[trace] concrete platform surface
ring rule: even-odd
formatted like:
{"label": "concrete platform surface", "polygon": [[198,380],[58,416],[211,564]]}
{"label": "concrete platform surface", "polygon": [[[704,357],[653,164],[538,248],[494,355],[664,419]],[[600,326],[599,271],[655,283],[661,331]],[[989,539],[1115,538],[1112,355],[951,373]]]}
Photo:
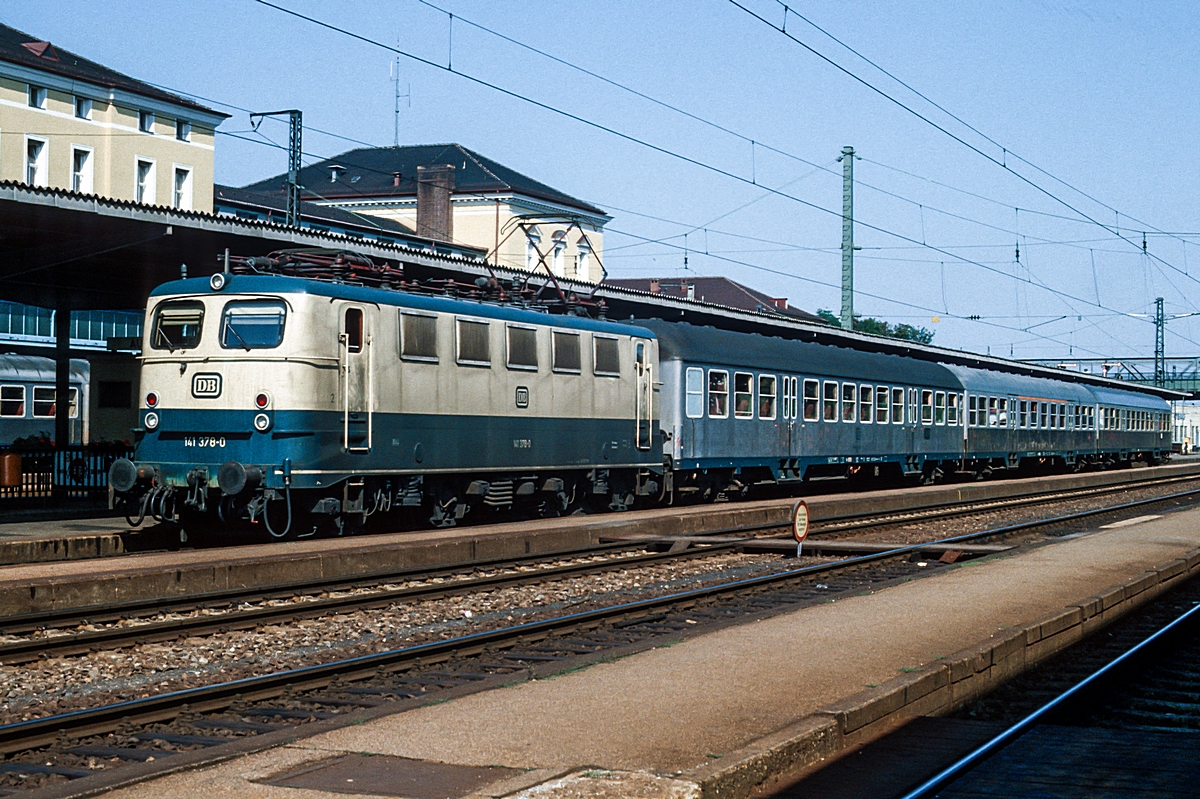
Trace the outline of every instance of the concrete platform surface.
{"label": "concrete platform surface", "polygon": [[1200,510],[1190,510],[974,561],[872,593],[736,626],[590,668],[465,697],[296,741],[291,745],[195,771],[169,775],[112,793],[122,799],[229,796],[306,798],[333,794],[262,784],[269,776],[348,753],[367,753],[473,766],[501,766],[524,770],[522,778],[484,788],[471,796],[515,795],[548,799],[579,796],[746,796],[774,763],[794,770],[913,717],[946,709],[1064,646],[1133,605],[1200,571]]}

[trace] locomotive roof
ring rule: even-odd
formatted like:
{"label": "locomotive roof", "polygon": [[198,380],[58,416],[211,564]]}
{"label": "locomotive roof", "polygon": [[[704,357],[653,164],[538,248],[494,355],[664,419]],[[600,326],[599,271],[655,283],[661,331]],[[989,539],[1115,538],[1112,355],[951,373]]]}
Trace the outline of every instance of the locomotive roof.
{"label": "locomotive roof", "polygon": [[856,379],[954,389],[960,388],[959,382],[950,371],[938,363],[827,345],[657,320],[641,323],[656,334],[660,342],[659,355],[662,360],[676,359],[687,362],[716,364],[767,370],[784,370],[817,376],[852,376]]}
{"label": "locomotive roof", "polygon": [[151,292],[150,297],[179,296],[224,296],[240,294],[270,295],[305,294],[427,311],[488,318],[517,323],[549,326],[647,338],[655,338],[654,333],[645,327],[631,322],[592,319],[587,317],[550,313],[518,306],[443,296],[419,294],[396,290],[374,288],[287,276],[263,274],[259,275],[230,275],[226,285],[221,291],[213,291],[206,277],[172,281],[160,285]]}

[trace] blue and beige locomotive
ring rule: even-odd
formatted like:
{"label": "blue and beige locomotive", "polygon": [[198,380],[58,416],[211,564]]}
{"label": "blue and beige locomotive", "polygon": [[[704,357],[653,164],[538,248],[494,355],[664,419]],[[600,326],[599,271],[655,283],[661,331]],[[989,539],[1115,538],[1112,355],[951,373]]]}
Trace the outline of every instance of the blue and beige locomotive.
{"label": "blue and beige locomotive", "polygon": [[142,367],[141,436],[134,461],[120,460],[109,473],[112,488],[131,516],[176,520],[185,527],[216,519],[227,524],[259,523],[274,536],[361,529],[373,515],[396,522],[405,510],[436,525],[453,525],[473,509],[513,509],[550,516],[586,507],[621,509],[662,492],[662,457],[655,392],[656,338],[644,328],[569,313],[551,314],[522,302],[499,303],[447,293],[415,293],[390,289],[375,270],[347,271],[347,282],[277,274],[230,274],[171,282],[154,289],[148,304]]}
{"label": "blue and beige locomotive", "polygon": [[756,487],[797,485],[814,479],[886,476],[930,483],[952,474],[979,477],[1021,469],[1058,470],[1160,462],[1171,454],[1170,406],[1161,393],[1090,378],[1074,379],[1003,362],[984,369],[962,354],[929,350],[920,357],[835,345],[808,328],[786,338],[651,319],[635,323],[605,321],[590,302],[484,279],[476,286],[449,283],[405,284],[400,272],[348,254],[284,253],[271,258],[239,260],[234,272],[164,284],[151,293],[144,336],[140,438],[134,460],[119,460],[109,473],[114,499],[139,520],[147,515],[188,526],[249,524],[278,536],[363,529],[371,518],[387,530],[411,522],[448,526],[491,510],[550,516],[588,509],[624,510],[636,505],[744,497]]}

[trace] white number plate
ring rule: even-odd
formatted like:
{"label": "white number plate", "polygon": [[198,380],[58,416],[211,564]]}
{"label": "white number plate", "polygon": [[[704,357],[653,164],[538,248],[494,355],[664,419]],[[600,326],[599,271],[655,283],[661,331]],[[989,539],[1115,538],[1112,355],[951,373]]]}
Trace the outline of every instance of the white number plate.
{"label": "white number plate", "polygon": [[208,448],[224,448],[227,440],[223,437],[205,436],[186,436],[183,441],[185,447]]}

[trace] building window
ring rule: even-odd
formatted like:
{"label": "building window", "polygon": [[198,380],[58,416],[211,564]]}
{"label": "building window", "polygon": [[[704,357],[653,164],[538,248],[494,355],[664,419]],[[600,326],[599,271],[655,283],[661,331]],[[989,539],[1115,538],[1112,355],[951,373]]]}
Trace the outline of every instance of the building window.
{"label": "building window", "polygon": [[155,116],[153,112],[143,110],[139,112],[139,131],[146,133],[153,134]]}
{"label": "building window", "polygon": [[44,140],[26,137],[26,184],[33,186],[46,186],[48,175],[47,163],[48,159],[48,143]]}
{"label": "building window", "polygon": [[192,210],[192,169],[176,166],[174,170],[173,191],[173,207],[182,210]]}
{"label": "building window", "polygon": [[525,266],[526,270],[531,272],[536,270],[540,263],[540,254],[539,250],[541,239],[541,234],[536,225],[527,230],[526,237],[526,261]]}
{"label": "building window", "polygon": [[565,277],[565,253],[566,247],[565,232],[559,231],[553,234],[552,269],[553,274],[560,277]]}
{"label": "building window", "polygon": [[709,370],[709,416],[713,418],[724,418],[728,416],[728,373],[723,370]]}
{"label": "building window", "polygon": [[758,414],[760,419],[774,420],[776,416],[776,377],[772,375],[760,375],[758,380],[759,386],[759,407]]}
{"label": "building window", "polygon": [[85,194],[93,192],[93,155],[90,149],[79,147],[72,147],[72,180],[71,185],[72,191]]}
{"label": "building window", "polygon": [[98,386],[97,408],[122,408],[127,409],[132,407],[132,385],[130,381],[99,381]]}
{"label": "building window", "polygon": [[191,140],[191,124],[189,121],[182,119],[177,119],[175,123],[175,136],[177,140],[186,142]]}
{"label": "building window", "polygon": [[45,110],[47,106],[47,88],[29,84],[27,99],[29,107]]}
{"label": "building window", "polygon": [[686,379],[685,383],[686,401],[685,413],[688,418],[699,418],[703,416],[704,391],[703,384],[703,369],[696,367],[689,367],[686,371]]}
{"label": "building window", "polygon": [[80,119],[89,120],[92,118],[93,101],[89,98],[77,96],[74,99],[74,112],[76,117]]}
{"label": "building window", "polygon": [[155,200],[155,163],[149,160],[137,159],[136,164],[136,175],[135,198],[137,203],[153,204]]}
{"label": "building window", "polygon": [[589,260],[591,253],[590,243],[586,239],[582,238],[577,242],[576,277],[587,279],[589,274],[590,266]]}

